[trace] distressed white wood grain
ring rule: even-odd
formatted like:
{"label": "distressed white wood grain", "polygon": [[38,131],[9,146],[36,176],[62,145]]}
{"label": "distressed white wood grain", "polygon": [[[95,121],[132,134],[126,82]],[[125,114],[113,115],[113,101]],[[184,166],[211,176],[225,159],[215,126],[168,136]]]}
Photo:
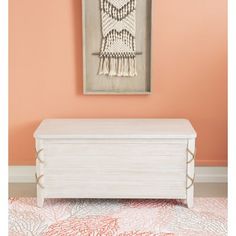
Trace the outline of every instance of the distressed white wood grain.
{"label": "distressed white wood grain", "polygon": [[154,138],[163,139],[183,139],[194,138],[196,137],[196,133],[188,120],[184,119],[45,119],[34,133],[34,137],[38,139],[103,139],[113,139],[111,138],[120,139],[129,138],[140,139],[150,139]]}
{"label": "distressed white wood grain", "polygon": [[[193,207],[194,191],[194,184],[192,184],[191,179],[193,180],[194,182],[195,176],[194,168],[195,158],[193,159],[192,155],[188,152],[187,157],[187,161],[190,161],[191,159],[193,160],[189,163],[187,163],[187,176],[191,178],[190,180],[188,177],[187,180],[187,199],[187,204],[189,208],[191,208]],[[195,139],[189,139],[188,142],[188,150],[195,154]],[[190,186],[192,187],[188,188]]]}
{"label": "distressed white wood grain", "polygon": [[45,143],[44,152],[44,156],[58,156],[62,155],[67,156],[75,155],[73,156],[89,155],[87,156],[94,155],[118,155],[141,156],[145,155],[150,156],[161,154],[162,155],[174,156],[180,154],[186,155],[186,151],[187,145],[185,144],[174,144],[176,143],[168,144],[157,144],[159,143],[151,144],[147,143],[143,145],[137,144],[126,143],[116,144],[107,144],[105,140],[104,143],[97,144],[89,143],[89,140],[87,144],[69,144],[71,143],[63,144],[49,144]]}
{"label": "distressed white wood grain", "polygon": [[[36,140],[36,158],[38,157],[40,159],[36,159],[36,183],[37,183],[37,179],[39,179],[39,183],[41,184],[37,184],[37,204],[40,207],[42,207],[44,202],[45,192],[45,187],[44,189],[45,184],[44,167],[44,163],[41,163],[45,161],[43,149],[43,140]],[[39,150],[42,150],[38,155],[37,152],[39,152]],[[39,161],[40,160],[42,161]]]}
{"label": "distressed white wood grain", "polygon": [[44,198],[138,198],[172,198],[187,199],[188,206],[191,207],[193,203],[193,187],[185,191],[188,184],[186,176],[193,174],[194,162],[187,166],[187,148],[194,150],[194,143],[196,134],[189,121],[182,119],[123,119],[119,120],[103,119],[95,119],[61,120],[44,120],[36,131],[34,135],[36,139],[36,149],[43,148],[43,152],[39,156],[44,159],[44,164],[37,162],[37,176],[44,174],[40,183],[43,183],[44,189],[37,187],[38,201],[38,205],[42,207]]}

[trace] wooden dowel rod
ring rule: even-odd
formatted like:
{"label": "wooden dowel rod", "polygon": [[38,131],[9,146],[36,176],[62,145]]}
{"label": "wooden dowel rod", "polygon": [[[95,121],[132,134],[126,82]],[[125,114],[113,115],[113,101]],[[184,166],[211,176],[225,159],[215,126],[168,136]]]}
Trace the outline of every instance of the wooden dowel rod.
{"label": "wooden dowel rod", "polygon": [[[96,52],[95,52],[91,54],[94,55],[98,55],[99,57],[100,53]],[[138,55],[142,55],[144,53],[140,52],[136,52],[135,54]]]}

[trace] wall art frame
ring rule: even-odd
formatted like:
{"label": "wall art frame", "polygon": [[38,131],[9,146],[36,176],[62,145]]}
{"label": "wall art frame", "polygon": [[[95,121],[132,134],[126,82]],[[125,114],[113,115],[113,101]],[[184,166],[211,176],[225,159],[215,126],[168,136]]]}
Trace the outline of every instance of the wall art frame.
{"label": "wall art frame", "polygon": [[102,40],[102,30],[101,7],[101,0],[82,0],[82,17],[83,39],[83,93],[86,95],[127,95],[147,95],[151,94],[152,66],[152,55],[151,51],[152,45],[152,0],[136,0],[136,19],[135,23],[136,31],[135,35],[136,45],[135,54],[136,60],[137,76],[121,76],[99,75],[100,57],[101,56],[100,52]]}

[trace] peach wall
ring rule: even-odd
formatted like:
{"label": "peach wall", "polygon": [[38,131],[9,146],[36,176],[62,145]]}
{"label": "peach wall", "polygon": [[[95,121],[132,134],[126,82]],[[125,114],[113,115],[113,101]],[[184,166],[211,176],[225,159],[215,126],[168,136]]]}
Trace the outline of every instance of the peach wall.
{"label": "peach wall", "polygon": [[10,20],[9,30],[10,34],[10,77],[9,84],[10,88],[9,109],[10,115],[9,126],[10,156],[9,165],[31,165],[35,164],[33,132],[41,120],[45,118],[61,117],[66,118],[94,118],[173,117],[184,117],[190,119],[198,133],[197,147],[198,151],[197,160],[197,165],[227,165],[227,47],[226,24],[227,4],[226,0],[153,0],[154,15],[153,28],[153,94],[148,96],[83,96],[82,91],[82,45],[81,22],[81,0],[9,0]]}

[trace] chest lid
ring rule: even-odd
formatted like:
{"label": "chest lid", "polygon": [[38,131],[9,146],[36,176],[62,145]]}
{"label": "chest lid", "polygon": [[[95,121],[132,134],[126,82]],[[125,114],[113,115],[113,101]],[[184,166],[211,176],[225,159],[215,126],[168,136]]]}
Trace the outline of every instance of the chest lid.
{"label": "chest lid", "polygon": [[189,121],[185,119],[44,119],[34,133],[34,138],[39,139],[78,139],[84,138],[88,139],[93,138],[163,138],[178,138],[182,139],[191,138],[196,138],[196,133],[194,129]]}
{"label": "chest lid", "polygon": [[167,138],[169,139],[174,138],[184,139],[189,138],[196,138],[196,133],[191,124],[188,120],[184,119],[47,119],[43,120],[37,129],[34,134],[34,138],[39,139],[79,139],[84,138],[88,139],[105,138],[160,138],[164,139]]}

